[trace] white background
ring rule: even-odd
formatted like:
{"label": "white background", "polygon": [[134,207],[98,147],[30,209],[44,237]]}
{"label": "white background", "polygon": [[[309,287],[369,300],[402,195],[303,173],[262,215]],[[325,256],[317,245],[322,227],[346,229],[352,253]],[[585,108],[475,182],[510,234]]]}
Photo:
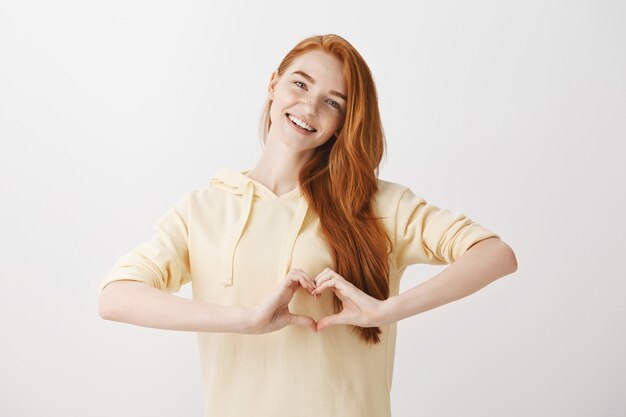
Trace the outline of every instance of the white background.
{"label": "white background", "polygon": [[[338,33],[360,50],[375,76],[388,149],[379,177],[406,185],[435,205],[464,213],[482,225],[499,233],[518,255],[518,271],[461,300],[400,321],[392,394],[393,417],[496,416],[622,416],[626,414],[625,274],[623,265],[625,245],[624,142],[626,138],[626,5],[617,1],[277,2],[137,1],[0,1],[1,274],[0,287],[0,416],[203,416],[203,399],[195,333],[158,330],[102,320],[97,313],[97,285],[118,257],[152,235],[152,223],[186,191],[206,186],[218,167],[252,168],[261,152],[257,129],[271,71],[298,41],[312,34]],[[446,267],[415,265],[404,274],[402,292]],[[178,295],[192,297],[189,284]]]}

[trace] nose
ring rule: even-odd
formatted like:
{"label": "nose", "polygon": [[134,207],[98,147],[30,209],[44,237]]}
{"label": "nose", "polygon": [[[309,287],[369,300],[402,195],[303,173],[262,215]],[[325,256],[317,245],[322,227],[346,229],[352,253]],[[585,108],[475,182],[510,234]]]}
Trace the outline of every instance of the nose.
{"label": "nose", "polygon": [[302,100],[302,108],[303,116],[305,116],[311,118],[315,117],[317,114],[318,109],[317,106],[317,102],[318,102],[316,98],[309,96]]}

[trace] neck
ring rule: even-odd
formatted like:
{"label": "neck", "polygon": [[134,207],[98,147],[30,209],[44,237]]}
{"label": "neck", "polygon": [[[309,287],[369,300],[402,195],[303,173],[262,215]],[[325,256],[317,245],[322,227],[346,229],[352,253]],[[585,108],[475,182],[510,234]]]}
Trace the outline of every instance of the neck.
{"label": "neck", "polygon": [[282,195],[298,187],[299,185],[299,172],[306,161],[284,160],[279,161],[278,158],[267,158],[267,151],[252,169],[245,175],[261,183],[277,195]]}

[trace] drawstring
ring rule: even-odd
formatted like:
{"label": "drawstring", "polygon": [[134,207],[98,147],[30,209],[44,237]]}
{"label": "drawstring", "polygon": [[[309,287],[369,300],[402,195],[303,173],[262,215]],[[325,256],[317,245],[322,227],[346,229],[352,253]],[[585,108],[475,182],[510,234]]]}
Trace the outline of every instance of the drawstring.
{"label": "drawstring", "polygon": [[233,284],[234,253],[237,245],[242,235],[251,211],[252,203],[254,196],[254,184],[250,181],[245,184],[243,191],[241,214],[233,230],[230,238],[224,248],[224,252],[222,264],[226,270],[223,270],[220,275],[222,284],[225,286],[229,286]]}
{"label": "drawstring", "polygon": [[288,268],[290,267],[293,249],[295,245],[295,241],[300,231],[308,210],[308,205],[304,197],[301,197],[291,223],[287,231],[287,235],[282,248],[279,260],[278,267],[277,281],[282,280],[288,272]]}
{"label": "drawstring", "polygon": [[[223,170],[211,179],[211,185],[224,189],[232,193],[239,194],[240,189],[242,194],[241,203],[241,213],[228,239],[226,240],[221,260],[221,270],[219,275],[222,286],[232,286],[234,273],[234,257],[236,248],[242,236],[252,209],[252,205],[255,195],[255,189],[254,182],[247,178],[243,185],[235,180],[233,184],[228,184],[221,181],[233,173],[228,170]],[[306,198],[300,194],[298,197],[298,203],[292,220],[288,228],[285,233],[285,239],[278,255],[278,262],[277,281],[282,280],[288,272],[291,262],[293,250],[297,237],[304,222],[308,209]],[[238,171],[235,175],[242,176]]]}

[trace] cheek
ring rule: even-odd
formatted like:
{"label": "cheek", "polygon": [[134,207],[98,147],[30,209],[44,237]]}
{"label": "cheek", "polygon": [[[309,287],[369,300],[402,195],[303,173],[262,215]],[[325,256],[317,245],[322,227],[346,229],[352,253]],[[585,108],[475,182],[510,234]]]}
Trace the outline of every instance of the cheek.
{"label": "cheek", "polygon": [[275,97],[271,104],[270,112],[270,116],[273,122],[276,118],[280,117],[285,107],[284,100],[280,97],[275,96]]}
{"label": "cheek", "polygon": [[294,94],[288,91],[283,90],[278,94],[274,94],[274,99],[272,103],[272,111],[279,111],[279,112],[283,110],[287,107],[293,104],[293,102],[298,98]]}
{"label": "cheek", "polygon": [[328,130],[333,132],[333,133],[337,131],[342,123],[343,121],[343,117],[336,114],[333,110],[329,110],[330,115],[329,113],[325,118],[326,120],[325,125],[327,129]]}

